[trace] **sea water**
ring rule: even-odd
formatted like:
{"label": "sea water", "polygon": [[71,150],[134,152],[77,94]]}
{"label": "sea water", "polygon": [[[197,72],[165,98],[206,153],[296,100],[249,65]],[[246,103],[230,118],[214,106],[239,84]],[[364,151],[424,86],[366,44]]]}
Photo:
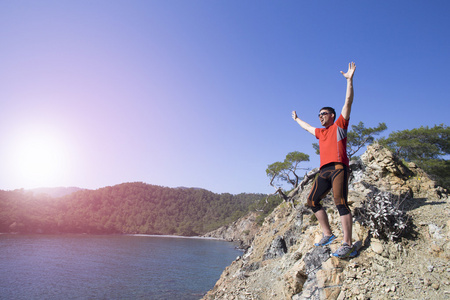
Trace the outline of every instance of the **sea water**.
{"label": "sea water", "polygon": [[108,235],[9,235],[0,235],[0,299],[165,299],[199,299],[212,288],[222,272],[241,252],[235,249],[233,244],[218,240],[148,236]]}

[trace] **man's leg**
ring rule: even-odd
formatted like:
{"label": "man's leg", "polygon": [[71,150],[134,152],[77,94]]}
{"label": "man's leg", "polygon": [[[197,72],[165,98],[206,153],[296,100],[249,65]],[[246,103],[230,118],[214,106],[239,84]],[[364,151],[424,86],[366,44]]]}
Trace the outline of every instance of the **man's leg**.
{"label": "man's leg", "polygon": [[331,255],[342,258],[349,257],[353,251],[352,238],[352,216],[351,211],[348,205],[347,199],[348,195],[348,171],[347,167],[343,166],[341,168],[337,169],[332,179],[333,181],[333,188],[334,200],[340,215],[342,227],[344,235],[342,245]]}
{"label": "man's leg", "polygon": [[327,214],[323,208],[314,213],[322,229],[324,236],[331,236],[332,234]]}
{"label": "man's leg", "polygon": [[341,246],[333,253],[332,252],[332,256],[340,258],[344,258],[353,257],[357,255],[357,250],[355,250],[355,246],[352,243],[352,217],[351,213],[347,213],[349,214],[341,215],[341,221],[343,229],[344,235],[343,242]]}
{"label": "man's leg", "polygon": [[348,192],[348,168],[345,166],[337,166],[337,170],[335,172],[332,177],[332,181],[334,201],[337,208],[339,212],[343,231],[344,235],[343,242],[347,243],[348,245],[352,245],[352,214],[347,202]]}
{"label": "man's leg", "polygon": [[322,229],[323,234],[323,238],[317,243],[315,243],[315,246],[324,246],[330,244],[336,237],[332,233],[329,222],[327,214],[321,204],[321,200],[328,194],[331,188],[330,176],[333,170],[322,169],[314,182],[310,193],[307,199],[308,201],[307,205],[311,208],[315,215]]}
{"label": "man's leg", "polygon": [[339,218],[341,218],[341,222],[343,229],[344,239],[343,237],[343,242],[347,243],[348,245],[352,245],[352,216],[351,212],[348,214],[344,215]]}

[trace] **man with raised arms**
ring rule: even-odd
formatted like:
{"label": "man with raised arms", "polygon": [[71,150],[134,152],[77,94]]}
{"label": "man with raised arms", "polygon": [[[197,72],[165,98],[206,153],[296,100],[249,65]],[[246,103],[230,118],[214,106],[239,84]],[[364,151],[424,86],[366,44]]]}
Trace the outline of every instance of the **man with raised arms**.
{"label": "man with raised arms", "polygon": [[323,128],[316,128],[298,118],[296,111],[292,111],[292,118],[304,129],[315,136],[319,140],[320,156],[320,170],[319,175],[314,182],[310,193],[307,199],[307,205],[311,208],[322,227],[323,237],[315,246],[324,246],[329,244],[336,238],[331,230],[327,214],[322,206],[321,201],[329,192],[332,187],[334,202],[339,212],[343,231],[343,238],[342,245],[332,255],[341,258],[349,257],[355,254],[352,244],[352,215],[347,203],[348,191],[348,177],[349,161],[346,150],[347,142],[347,131],[353,99],[353,77],[356,67],[355,62],[350,62],[347,73],[341,72],[347,81],[347,86],[345,102],[340,115],[336,121],[336,113],[334,109],[330,107],[323,107],[319,113],[319,119]]}

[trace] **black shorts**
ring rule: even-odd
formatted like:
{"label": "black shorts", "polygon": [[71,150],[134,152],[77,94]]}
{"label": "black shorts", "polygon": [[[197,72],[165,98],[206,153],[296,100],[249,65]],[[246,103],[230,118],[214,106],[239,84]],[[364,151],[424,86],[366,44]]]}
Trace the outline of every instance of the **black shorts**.
{"label": "black shorts", "polygon": [[331,163],[324,166],[320,170],[319,175],[314,182],[310,193],[307,199],[307,205],[312,209],[314,213],[322,209],[322,200],[329,192],[333,188],[333,194],[334,202],[338,209],[340,215],[345,215],[351,212],[350,211],[347,201],[348,195],[348,168],[346,165],[339,163]]}

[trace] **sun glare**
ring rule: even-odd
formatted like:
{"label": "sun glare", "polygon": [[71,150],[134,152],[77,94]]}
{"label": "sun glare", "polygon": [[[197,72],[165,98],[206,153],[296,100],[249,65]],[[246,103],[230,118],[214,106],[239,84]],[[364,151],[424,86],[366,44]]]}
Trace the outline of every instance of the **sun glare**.
{"label": "sun glare", "polygon": [[22,188],[40,187],[49,187],[61,185],[68,171],[69,156],[67,147],[62,139],[56,135],[50,132],[38,132],[34,131],[16,136],[14,142],[11,146],[11,156],[10,166],[11,170],[14,174],[15,180]]}

